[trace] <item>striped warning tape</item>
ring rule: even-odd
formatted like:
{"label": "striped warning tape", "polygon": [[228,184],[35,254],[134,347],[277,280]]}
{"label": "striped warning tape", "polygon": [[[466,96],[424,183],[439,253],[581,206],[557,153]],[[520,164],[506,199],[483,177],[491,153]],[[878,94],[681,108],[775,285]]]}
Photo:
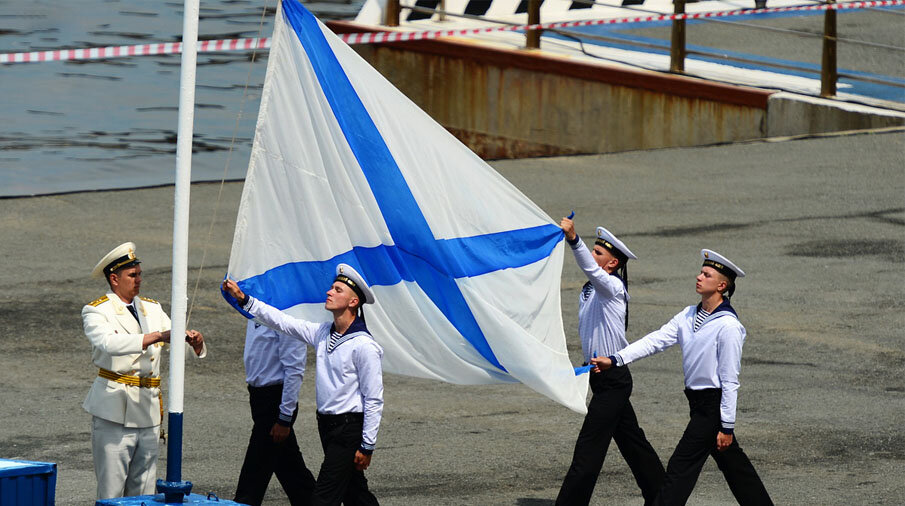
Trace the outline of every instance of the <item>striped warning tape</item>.
{"label": "striped warning tape", "polygon": [[[828,4],[818,4],[759,9],[745,9],[696,13],[653,15],[649,16],[556,22],[528,25],[502,26],[448,30],[434,30],[414,32],[375,32],[344,34],[339,36],[348,44],[371,44],[422,40],[456,36],[485,34],[489,33],[631,23],[644,23],[675,20],[687,20],[739,16],[755,14],[807,11],[848,10],[905,5],[905,0],[873,0]],[[63,49],[33,52],[0,54],[0,64],[77,60],[105,59],[136,56],[176,54],[181,52],[182,44],[178,43],[157,43],[127,46]],[[233,39],[198,41],[199,53],[259,49],[269,49],[271,42],[270,38]]]}

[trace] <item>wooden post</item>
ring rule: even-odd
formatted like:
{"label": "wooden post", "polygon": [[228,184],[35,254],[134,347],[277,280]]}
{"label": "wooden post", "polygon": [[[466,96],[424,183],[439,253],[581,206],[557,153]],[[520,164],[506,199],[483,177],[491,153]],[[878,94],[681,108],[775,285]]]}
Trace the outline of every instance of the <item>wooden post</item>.
{"label": "wooden post", "polygon": [[446,13],[446,0],[440,0],[439,6],[439,10],[441,11],[438,16],[438,22],[443,22],[447,21],[445,11]]}
{"label": "wooden post", "polygon": [[[671,36],[670,61],[670,71],[677,73],[684,73],[684,62],[686,55],[686,22],[684,18],[680,20],[673,20]],[[685,14],[685,0],[674,0],[674,14]]]}
{"label": "wooden post", "polygon": [[399,27],[400,9],[400,5],[399,0],[387,0],[387,5],[385,15],[385,26],[392,27]]}
{"label": "wooden post", "polygon": [[[540,23],[540,12],[541,0],[529,0],[528,7],[528,24],[531,25]],[[526,48],[533,49],[538,49],[540,45],[540,40],[541,30],[526,30]]]}
{"label": "wooden post", "polygon": [[[835,9],[830,9],[825,12],[824,32],[822,54],[821,79],[821,96],[826,97],[832,97],[836,95],[836,87],[838,78],[837,63],[837,13]],[[828,3],[835,3],[835,0],[828,0]]]}

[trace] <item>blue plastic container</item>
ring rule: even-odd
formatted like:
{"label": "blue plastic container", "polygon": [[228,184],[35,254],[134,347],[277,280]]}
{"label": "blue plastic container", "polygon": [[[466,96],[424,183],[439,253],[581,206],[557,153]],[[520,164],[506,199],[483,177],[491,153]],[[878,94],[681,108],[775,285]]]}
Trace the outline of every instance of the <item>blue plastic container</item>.
{"label": "blue plastic container", "polygon": [[[128,497],[100,500],[95,503],[96,506],[161,506],[167,504],[164,500],[164,494],[155,495]],[[209,494],[205,496],[197,494],[191,494],[186,496],[181,504],[186,505],[222,506],[235,505],[241,506],[240,503],[218,498],[213,494]]]}
{"label": "blue plastic container", "polygon": [[52,463],[0,459],[0,506],[51,506],[55,505],[56,464]]}

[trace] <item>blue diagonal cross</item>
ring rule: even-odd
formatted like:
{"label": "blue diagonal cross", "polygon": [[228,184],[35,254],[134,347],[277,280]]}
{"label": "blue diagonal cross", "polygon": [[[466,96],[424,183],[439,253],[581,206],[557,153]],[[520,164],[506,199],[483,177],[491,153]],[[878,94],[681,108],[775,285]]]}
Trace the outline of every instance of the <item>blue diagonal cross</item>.
{"label": "blue diagonal cross", "polygon": [[394,285],[404,280],[416,283],[464,338],[491,364],[505,371],[495,356],[455,280],[504,269],[524,266],[547,257],[563,237],[562,231],[552,224],[523,229],[456,239],[436,239],[388,148],[327,42],[314,16],[294,0],[283,1],[283,11],[305,50],[328,102],[367,180],[393,240],[394,246],[358,247],[325,261],[298,262],[282,265],[257,276],[238,282],[243,291],[262,295],[262,300],[282,310],[303,303],[324,302],[326,289],[333,279],[335,266],[341,262],[350,264],[362,273],[370,285]]}

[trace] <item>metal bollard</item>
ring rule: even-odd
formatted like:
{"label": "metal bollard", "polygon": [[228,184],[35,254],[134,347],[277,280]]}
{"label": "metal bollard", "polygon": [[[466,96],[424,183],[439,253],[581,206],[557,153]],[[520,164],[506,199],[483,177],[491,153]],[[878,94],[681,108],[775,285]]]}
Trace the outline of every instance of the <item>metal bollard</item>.
{"label": "metal bollard", "polygon": [[387,0],[387,4],[385,14],[385,26],[394,27],[399,27],[400,11],[400,4],[399,0]]}
{"label": "metal bollard", "polygon": [[[832,97],[836,95],[836,89],[838,77],[837,60],[837,11],[833,9],[825,11],[824,33],[822,51],[821,80],[821,90],[820,95],[823,97]],[[835,0],[827,0],[827,3],[835,3]]]}
{"label": "metal bollard", "polygon": [[[680,20],[673,20],[671,36],[670,57],[670,71],[676,73],[684,73],[684,62],[686,55],[686,22],[684,18]],[[685,0],[674,0],[674,14],[685,14]]]}
{"label": "metal bollard", "polygon": [[[528,7],[528,24],[531,25],[540,23],[540,12],[541,0],[529,0]],[[540,40],[541,30],[526,30],[526,48],[533,49],[538,49],[540,45]]]}

